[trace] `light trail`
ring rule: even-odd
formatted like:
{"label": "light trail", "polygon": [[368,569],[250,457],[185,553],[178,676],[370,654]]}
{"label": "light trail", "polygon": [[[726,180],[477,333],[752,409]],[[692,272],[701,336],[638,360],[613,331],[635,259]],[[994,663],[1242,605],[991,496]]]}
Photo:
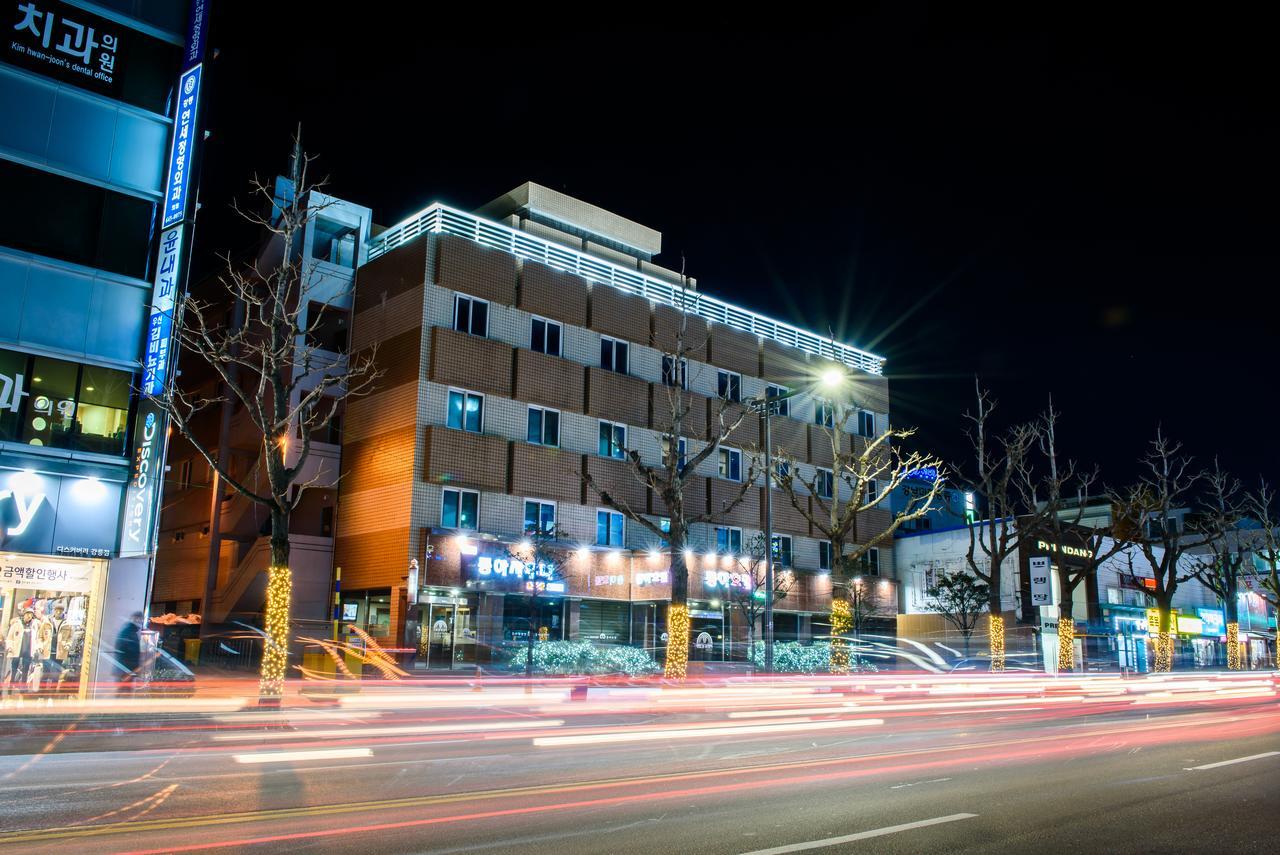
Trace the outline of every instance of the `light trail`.
{"label": "light trail", "polygon": [[275,751],[233,755],[234,762],[242,764],[256,764],[280,762],[298,762],[314,760],[323,760],[357,758],[372,756],[373,752],[368,748],[349,748],[345,749],[322,749],[303,751]]}

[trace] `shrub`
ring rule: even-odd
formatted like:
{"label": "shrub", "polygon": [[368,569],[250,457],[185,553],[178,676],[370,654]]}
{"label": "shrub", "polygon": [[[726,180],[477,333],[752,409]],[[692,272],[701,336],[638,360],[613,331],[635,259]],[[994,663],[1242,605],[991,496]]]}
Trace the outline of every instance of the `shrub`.
{"label": "shrub", "polygon": [[[828,672],[830,668],[830,654],[831,646],[829,642],[817,642],[807,645],[794,642],[785,642],[774,644],[774,671],[780,673],[803,673],[810,674]],[[850,653],[850,672],[874,672],[878,670],[875,665]],[[752,651],[752,661],[757,668],[763,669],[765,662],[765,646],[763,641],[755,641]]]}
{"label": "shrub", "polygon": [[[533,651],[533,666],[536,673],[552,675],[584,675],[623,674],[634,676],[658,672],[660,668],[650,654],[643,650],[627,646],[598,646],[586,641],[541,641],[535,643]],[[510,649],[508,667],[514,670],[523,670],[526,654],[525,647]]]}

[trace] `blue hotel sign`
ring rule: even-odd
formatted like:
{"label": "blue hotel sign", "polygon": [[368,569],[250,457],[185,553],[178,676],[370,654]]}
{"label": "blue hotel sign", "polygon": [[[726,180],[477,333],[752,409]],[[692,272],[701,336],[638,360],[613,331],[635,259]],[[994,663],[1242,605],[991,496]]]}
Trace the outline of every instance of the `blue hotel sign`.
{"label": "blue hotel sign", "polygon": [[175,107],[174,128],[169,158],[162,228],[166,228],[183,220],[186,215],[192,170],[197,114],[203,65],[199,64],[182,74],[179,80],[178,95]]}

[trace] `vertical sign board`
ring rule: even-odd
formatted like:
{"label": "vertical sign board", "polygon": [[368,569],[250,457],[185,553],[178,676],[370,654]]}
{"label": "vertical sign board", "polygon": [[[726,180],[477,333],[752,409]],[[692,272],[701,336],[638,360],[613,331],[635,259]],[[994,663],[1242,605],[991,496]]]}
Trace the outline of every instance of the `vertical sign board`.
{"label": "vertical sign board", "polygon": [[191,0],[187,39],[173,107],[174,122],[161,215],[160,242],[144,348],[141,393],[133,433],[133,456],[118,550],[122,557],[144,555],[153,552],[168,432],[168,415],[155,399],[163,396],[173,374],[175,313],[182,284],[192,196],[191,185],[199,136],[198,118],[208,15],[208,0]]}
{"label": "vertical sign board", "polygon": [[1033,607],[1053,605],[1053,589],[1049,556],[1031,556],[1029,561],[1031,592],[1031,603]]}

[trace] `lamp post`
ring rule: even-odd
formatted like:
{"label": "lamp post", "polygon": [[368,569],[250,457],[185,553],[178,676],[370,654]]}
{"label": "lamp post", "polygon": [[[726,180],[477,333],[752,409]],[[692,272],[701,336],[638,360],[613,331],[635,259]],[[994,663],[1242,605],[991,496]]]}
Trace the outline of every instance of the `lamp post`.
{"label": "lamp post", "polygon": [[[801,390],[795,389],[773,397],[767,394],[762,398],[750,398],[743,403],[760,416],[764,453],[765,484],[766,490],[764,510],[765,564],[765,598],[763,635],[765,647],[765,672],[772,675],[773,669],[774,637],[773,612],[775,584],[773,531],[772,526],[772,491],[773,469],[770,419],[779,404],[799,394]],[[848,377],[842,369],[832,367],[824,371],[817,382],[820,387],[830,390],[842,385]]]}

